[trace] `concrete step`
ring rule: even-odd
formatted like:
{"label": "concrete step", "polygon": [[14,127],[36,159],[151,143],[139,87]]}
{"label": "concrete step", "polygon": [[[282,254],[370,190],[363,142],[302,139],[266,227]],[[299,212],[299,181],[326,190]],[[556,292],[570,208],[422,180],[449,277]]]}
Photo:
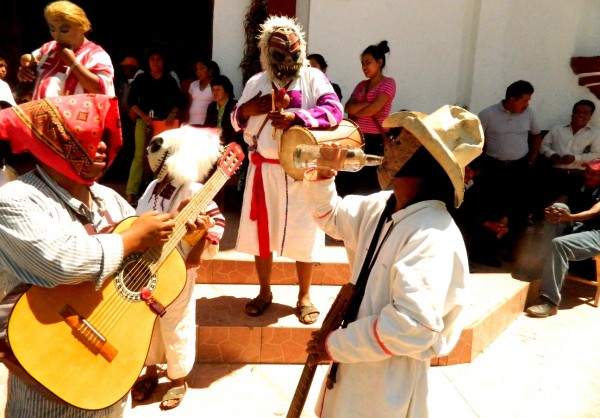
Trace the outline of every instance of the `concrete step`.
{"label": "concrete step", "polygon": [[446,356],[433,359],[431,364],[440,366],[470,363],[480,354],[524,311],[530,284],[514,278],[508,273],[474,273],[468,277],[465,297],[466,301],[463,319],[465,324],[460,339],[453,350]]}
{"label": "concrete step", "polygon": [[[214,260],[204,261],[198,269],[196,283],[207,284],[257,284],[257,278],[254,266],[254,257],[234,250],[219,251]],[[315,264],[313,279],[313,285],[336,285],[341,286],[349,280],[350,270],[346,253],[343,246],[324,246],[319,259]],[[283,257],[275,257],[272,271],[271,282],[275,285],[290,285],[297,284],[295,264],[293,260]]]}
{"label": "concrete step", "polygon": [[[262,317],[249,317],[244,310],[245,304],[258,294],[258,284],[196,284],[198,339],[197,361],[211,363],[298,364],[303,364],[306,358],[305,345],[313,330],[319,329],[326,314],[340,289],[340,285],[313,285],[311,292],[313,303],[322,311],[318,322],[313,325],[300,324],[294,313],[298,288],[293,285],[272,285],[273,303]],[[471,362],[496,339],[524,309],[529,283],[514,279],[508,273],[472,274],[468,279],[465,298],[466,304],[463,318],[465,325],[459,342],[452,352],[445,356],[433,360],[431,365],[451,365]]]}

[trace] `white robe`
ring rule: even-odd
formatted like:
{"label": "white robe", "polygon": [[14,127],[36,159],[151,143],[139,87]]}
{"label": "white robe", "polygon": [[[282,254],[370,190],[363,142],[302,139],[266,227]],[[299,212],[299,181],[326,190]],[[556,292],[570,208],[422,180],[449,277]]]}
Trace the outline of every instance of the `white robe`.
{"label": "white robe", "polygon": [[[153,365],[167,363],[167,376],[172,380],[187,376],[193,368],[196,357],[196,301],[193,296],[196,274],[196,268],[186,270],[186,282],[182,291],[167,308],[166,313],[156,321],[145,365]],[[171,213],[176,210],[183,199],[191,197],[202,188],[202,184],[196,183],[183,186],[168,200],[152,194],[158,180],[154,180],[149,185],[138,202],[137,213],[141,214],[149,210],[155,210]],[[207,246],[202,256],[203,259],[210,259],[218,252],[219,244]],[[177,246],[185,260],[191,248],[183,241]],[[223,233],[222,227],[215,226],[208,231],[220,239]]]}
{"label": "white robe", "polygon": [[[404,417],[427,418],[428,373],[430,358],[448,353],[456,343],[462,330],[459,315],[462,309],[465,280],[468,273],[468,262],[462,235],[441,201],[431,200],[416,203],[393,214],[393,228],[381,248],[368,280],[366,290],[356,320],[346,328],[333,331],[326,340],[326,348],[331,358],[338,363],[337,382],[331,391],[322,387],[319,401],[315,408],[318,415],[324,418]],[[355,283],[375,230],[379,217],[391,192],[386,191],[366,196],[348,196],[342,201],[336,194],[333,180],[313,181],[305,180],[304,184],[308,203],[315,220],[332,237],[344,240],[352,270],[351,282]],[[388,222],[379,237],[383,237],[392,222]]]}
{"label": "white robe", "polygon": [[[270,251],[301,262],[313,262],[324,245],[324,233],[317,228],[305,206],[301,181],[296,181],[285,173],[280,164],[265,163],[261,166],[266,200],[269,230]],[[285,110],[297,113],[309,127],[326,126],[336,126],[342,118],[342,107],[330,83],[320,71],[307,67],[301,69],[300,76],[291,83],[287,90],[293,97],[293,91],[300,92],[301,102],[299,107],[291,107]],[[268,74],[263,72],[254,76],[248,81],[236,108],[232,113],[231,119],[234,129],[244,131],[244,140],[253,147],[253,136],[259,133],[256,151],[266,159],[278,159],[281,130],[274,130],[270,122],[265,123],[261,131],[261,126],[267,115],[251,116],[245,126],[241,126],[236,116],[237,108],[261,92],[265,95],[273,90]],[[236,247],[237,251],[259,256],[257,222],[250,219],[250,206],[256,166],[250,162],[248,169]],[[318,106],[318,99],[329,95],[334,99]]]}

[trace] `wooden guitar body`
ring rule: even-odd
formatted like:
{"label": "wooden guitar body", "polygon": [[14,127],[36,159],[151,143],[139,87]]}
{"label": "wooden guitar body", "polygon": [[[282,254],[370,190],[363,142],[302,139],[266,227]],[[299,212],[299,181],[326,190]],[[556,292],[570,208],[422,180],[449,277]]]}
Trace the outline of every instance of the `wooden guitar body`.
{"label": "wooden guitar body", "polygon": [[[143,368],[157,315],[140,296],[138,289],[128,289],[122,285],[128,274],[121,272],[114,277],[106,280],[100,290],[96,291],[92,282],[87,282],[76,285],[61,285],[53,288],[31,287],[18,299],[8,322],[8,342],[21,367],[36,381],[64,401],[80,408],[94,410],[107,407],[119,400],[128,392]],[[166,307],[180,294],[185,285],[186,269],[181,255],[176,250],[169,254],[157,273],[142,284],[152,290],[152,297]],[[85,319],[92,329],[71,326],[66,318],[70,313]],[[136,218],[126,218],[116,227],[115,232],[127,229]],[[96,338],[96,331],[106,340],[104,344]],[[112,349],[105,348],[108,343]]]}

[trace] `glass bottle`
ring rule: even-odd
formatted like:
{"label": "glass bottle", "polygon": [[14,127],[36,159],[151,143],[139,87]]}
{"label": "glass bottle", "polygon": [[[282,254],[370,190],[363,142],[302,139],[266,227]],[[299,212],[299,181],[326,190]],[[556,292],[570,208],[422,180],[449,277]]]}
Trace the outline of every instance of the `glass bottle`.
{"label": "glass bottle", "polygon": [[312,145],[302,144],[295,147],[293,155],[293,159],[295,167],[300,168],[325,168],[334,169],[338,171],[357,172],[365,166],[376,166],[382,163],[383,157],[364,153],[361,147],[334,147],[323,145]]}

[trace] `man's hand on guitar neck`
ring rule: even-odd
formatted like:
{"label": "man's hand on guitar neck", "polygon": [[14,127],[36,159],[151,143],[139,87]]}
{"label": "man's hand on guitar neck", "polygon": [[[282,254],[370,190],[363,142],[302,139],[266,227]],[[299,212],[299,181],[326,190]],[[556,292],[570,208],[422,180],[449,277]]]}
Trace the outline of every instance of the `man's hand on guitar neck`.
{"label": "man's hand on guitar neck", "polygon": [[325,345],[326,336],[320,337],[321,331],[313,331],[311,335],[312,339],[308,341],[306,350],[309,355],[307,362],[311,367],[323,363],[329,363],[333,360],[329,356],[326,350]]}
{"label": "man's hand on guitar neck", "polygon": [[132,223],[128,229],[119,232],[123,241],[124,251],[125,256],[129,255],[135,252],[141,252],[151,247],[166,243],[173,231],[175,222],[170,214],[166,213],[162,214],[156,211],[150,211],[141,215]]}

